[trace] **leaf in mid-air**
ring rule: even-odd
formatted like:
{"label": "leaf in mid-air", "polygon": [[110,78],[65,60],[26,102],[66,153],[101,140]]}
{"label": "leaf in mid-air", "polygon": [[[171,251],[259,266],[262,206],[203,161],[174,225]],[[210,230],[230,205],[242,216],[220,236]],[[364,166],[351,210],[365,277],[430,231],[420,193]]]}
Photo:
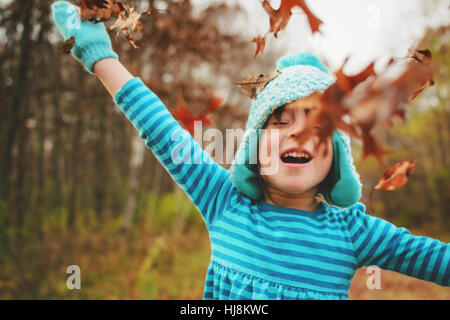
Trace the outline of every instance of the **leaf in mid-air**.
{"label": "leaf in mid-air", "polygon": [[120,12],[117,19],[108,29],[108,31],[115,29],[119,29],[118,30],[116,37],[119,35],[120,31],[124,32],[124,35],[135,48],[139,48],[134,39],[132,38],[130,33],[138,32],[142,30],[142,24],[139,20],[142,15],[151,13],[150,8],[143,12],[139,13],[132,7],[123,4],[124,10]]}
{"label": "leaf in mid-air", "polygon": [[73,36],[69,38],[61,45],[63,46],[58,47],[59,51],[64,54],[70,54],[73,47],[75,43],[75,37]]}
{"label": "leaf in mid-air", "polygon": [[83,21],[87,20],[91,22],[96,23],[105,21],[109,20],[113,16],[119,16],[120,12],[124,10],[122,3],[118,1],[114,0],[82,0],[80,7],[80,16]]}
{"label": "leaf in mid-air", "polygon": [[281,0],[280,6],[277,10],[273,9],[269,1],[267,0],[262,0],[262,6],[269,16],[270,24],[270,28],[264,37],[259,36],[252,39],[252,42],[254,42],[258,45],[255,53],[254,58],[260,53],[263,54],[266,39],[268,34],[273,33],[274,37],[277,38],[278,32],[284,29],[287,25],[292,15],[292,9],[295,7],[300,7],[307,16],[310,28],[313,33],[318,32],[320,25],[324,23],[320,19],[313,14],[306,4],[304,0]]}
{"label": "leaf in mid-air", "polygon": [[208,115],[212,112],[216,110],[222,106],[223,98],[211,93],[208,106],[198,115],[194,115],[187,107],[186,101],[180,92],[177,96],[177,108],[171,112],[174,118],[178,120],[183,127],[193,135],[194,133],[194,121],[201,121],[203,125],[211,125],[212,121]]}
{"label": "leaf in mid-air", "polygon": [[257,47],[254,55],[253,58],[257,58],[256,57],[260,52],[262,56],[263,52],[264,54],[265,45],[267,36],[271,33],[269,32],[268,31],[264,37],[258,36],[252,39],[252,42],[256,43]]}
{"label": "leaf in mid-air", "polygon": [[370,205],[373,211],[372,201],[373,191],[376,190],[395,190],[402,187],[407,183],[409,178],[415,169],[415,160],[405,160],[407,161],[402,161],[395,164],[386,169],[383,174],[377,185],[373,187],[370,196]]}
{"label": "leaf in mid-air", "polygon": [[134,48],[139,48],[131,34],[137,32],[141,31],[143,27],[141,21],[138,20],[145,14],[150,14],[150,9],[145,10],[144,12],[138,13],[134,7],[123,3],[117,0],[82,0],[80,7],[80,15],[83,21],[87,20],[94,23],[103,22],[107,21],[116,16],[116,19],[108,29],[109,32],[113,29],[118,29],[117,36],[123,31],[125,37]]}
{"label": "leaf in mid-air", "polygon": [[257,77],[254,77],[251,73],[247,78],[236,84],[239,85],[240,91],[244,94],[248,96],[253,99],[256,98],[257,93],[263,89],[267,84],[270,81],[280,74],[280,72],[279,71],[275,71],[269,75],[265,76],[261,74]]}
{"label": "leaf in mid-air", "polygon": [[394,190],[399,188],[405,185],[408,181],[408,179],[414,171],[415,167],[415,160],[408,160],[406,161],[402,161],[395,164],[385,170],[380,180],[374,188],[380,190]]}

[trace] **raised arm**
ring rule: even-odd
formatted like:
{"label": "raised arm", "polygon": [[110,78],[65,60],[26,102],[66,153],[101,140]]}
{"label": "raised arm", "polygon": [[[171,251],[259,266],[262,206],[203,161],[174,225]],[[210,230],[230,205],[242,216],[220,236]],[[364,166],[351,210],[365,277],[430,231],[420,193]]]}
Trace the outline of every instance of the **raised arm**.
{"label": "raised arm", "polygon": [[99,61],[94,65],[94,71],[99,80],[100,80],[106,89],[113,98],[120,88],[122,88],[125,83],[134,78],[126,68],[122,65],[120,61],[111,58],[107,58]]}
{"label": "raised arm", "polygon": [[227,171],[212,160],[209,154],[205,152],[186,130],[181,127],[157,96],[138,78],[133,77],[119,61],[117,55],[112,49],[110,40],[103,23],[94,24],[88,21],[73,23],[78,11],[75,6],[65,1],[57,1],[52,6],[53,19],[65,39],[75,35],[75,43],[72,53],[85,67],[88,72],[96,75],[103,84],[121,110],[139,132],[146,145],[151,148],[157,158],[172,177],[188,195],[202,215],[208,228],[222,211],[234,189]]}

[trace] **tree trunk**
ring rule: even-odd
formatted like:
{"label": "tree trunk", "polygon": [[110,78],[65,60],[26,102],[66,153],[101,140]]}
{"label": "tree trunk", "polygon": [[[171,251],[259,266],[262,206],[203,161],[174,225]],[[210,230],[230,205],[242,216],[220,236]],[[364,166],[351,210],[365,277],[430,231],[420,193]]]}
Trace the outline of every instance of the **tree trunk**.
{"label": "tree trunk", "polygon": [[84,125],[83,106],[84,105],[82,97],[84,96],[84,80],[86,76],[85,70],[80,66],[78,66],[78,85],[77,96],[80,99],[76,99],[74,103],[75,113],[77,115],[75,133],[73,136],[72,145],[72,155],[71,159],[72,167],[71,169],[72,181],[69,197],[68,219],[67,224],[69,230],[75,229],[76,225],[75,225],[77,213],[78,195],[80,176],[79,172],[80,166],[80,161],[82,160],[81,139]]}
{"label": "tree trunk", "polygon": [[[61,177],[62,173],[60,161],[64,156],[62,141],[62,130],[61,126],[62,118],[60,108],[61,91],[57,89],[53,89],[51,93],[52,114],[53,118],[52,120],[53,124],[52,140],[50,175],[52,177],[53,185],[52,199],[51,204],[53,208],[61,206],[62,202],[62,186]],[[60,55],[55,51],[51,51],[55,70],[60,70]],[[60,73],[55,71],[52,78],[53,85],[51,86],[54,88],[58,88],[57,84],[60,80]]]}
{"label": "tree trunk", "polygon": [[139,176],[144,158],[145,150],[145,145],[143,141],[140,137],[137,130],[135,134],[132,138],[132,155],[130,161],[130,190],[127,202],[123,225],[125,229],[129,229],[132,223],[135,209],[137,196],[139,185]]}
{"label": "tree trunk", "polygon": [[108,120],[108,116],[106,110],[104,101],[101,101],[97,107],[100,108],[97,118],[99,121],[99,127],[94,129],[98,132],[99,136],[95,144],[96,145],[95,150],[95,166],[96,170],[95,175],[96,180],[94,189],[95,199],[95,211],[98,219],[106,220],[105,205],[106,197],[108,185],[107,164],[106,135],[106,123]]}
{"label": "tree trunk", "polygon": [[23,125],[24,103],[24,98],[28,95],[29,80],[27,76],[31,60],[30,58],[32,42],[31,35],[32,24],[31,17],[32,7],[34,1],[30,0],[25,2],[21,7],[22,15],[22,23],[23,29],[19,46],[20,47],[19,56],[16,72],[14,79],[14,85],[11,91],[12,97],[7,116],[8,119],[6,132],[5,145],[2,155],[2,164],[0,172],[0,180],[2,181],[0,195],[2,199],[8,200],[11,186],[11,174],[14,145],[21,125]]}

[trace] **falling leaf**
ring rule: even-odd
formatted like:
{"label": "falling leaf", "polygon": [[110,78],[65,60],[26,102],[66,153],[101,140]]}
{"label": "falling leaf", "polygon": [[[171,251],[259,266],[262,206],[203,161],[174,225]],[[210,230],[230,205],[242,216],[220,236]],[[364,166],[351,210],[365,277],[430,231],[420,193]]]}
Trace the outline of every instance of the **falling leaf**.
{"label": "falling leaf", "polygon": [[297,6],[301,8],[307,16],[311,30],[314,33],[319,31],[319,27],[323,22],[314,15],[309,9],[306,4],[304,0],[282,0],[280,6],[279,10],[274,10],[271,6],[269,0],[263,0],[262,5],[265,10],[268,14],[270,19],[270,30],[277,38],[277,33],[285,28],[289,21],[292,15],[292,8]]}
{"label": "falling leaf", "polygon": [[118,16],[121,12],[125,10],[123,5],[121,2],[113,0],[82,0],[80,8],[80,15],[82,20],[84,21],[88,20],[94,23],[103,22],[109,20],[113,16]]}
{"label": "falling leaf", "polygon": [[263,89],[267,84],[270,81],[280,74],[280,71],[276,71],[271,74],[266,76],[262,75],[262,74],[255,78],[253,75],[250,75],[245,79],[242,82],[236,83],[239,87],[242,93],[243,93],[253,99],[256,98],[256,94]]}
{"label": "falling leaf", "polygon": [[403,187],[407,183],[409,178],[414,171],[415,167],[415,160],[405,160],[397,163],[385,170],[380,180],[377,184],[372,190],[370,196],[370,205],[372,209],[372,198],[374,190],[394,190]]}
{"label": "falling leaf", "polygon": [[380,190],[394,190],[399,188],[403,186],[407,183],[410,176],[414,171],[415,167],[415,160],[408,160],[406,161],[402,161],[397,163],[386,169],[377,185],[373,188]]}
{"label": "falling leaf", "polygon": [[211,92],[208,106],[199,114],[200,117],[205,116],[214,111],[218,109],[222,106],[223,101],[223,97],[218,96]]}
{"label": "falling leaf", "polygon": [[274,37],[277,38],[278,32],[284,29],[287,25],[292,15],[292,8],[296,7],[300,7],[306,15],[312,32],[314,33],[319,31],[320,25],[324,23],[313,14],[306,4],[304,0],[281,0],[280,6],[278,10],[273,9],[268,0],[262,0],[262,6],[269,16],[270,24],[270,28],[264,37],[259,36],[252,39],[257,45],[256,51],[254,55],[254,59],[259,53],[263,54],[266,39],[268,34],[273,33]]}
{"label": "falling leaf", "polygon": [[171,112],[174,118],[178,120],[183,127],[193,135],[194,133],[194,121],[201,121],[203,125],[212,125],[212,121],[208,115],[213,111],[217,110],[222,104],[223,98],[211,93],[208,106],[198,115],[193,115],[191,111],[187,107],[186,101],[181,93],[178,93],[177,98],[177,108]]}
{"label": "falling leaf", "polygon": [[116,0],[82,0],[80,8],[80,15],[83,21],[87,20],[94,23],[103,22],[107,21],[113,18],[117,19],[112,23],[108,29],[109,32],[114,29],[118,29],[116,37],[120,34],[121,30],[123,32],[125,37],[135,49],[139,47],[132,35],[134,33],[140,32],[143,28],[141,20],[140,22],[141,15],[150,14],[150,9],[148,9],[143,12],[139,13],[131,6]]}
{"label": "falling leaf", "polygon": [[[319,110],[315,118],[321,125],[317,134],[322,142],[326,139],[338,128],[346,132],[352,137],[362,141],[362,160],[372,155],[377,159],[380,166],[384,168],[384,156],[390,152],[377,140],[373,133],[373,128],[392,126],[392,119],[396,117],[405,122],[405,112],[404,107],[425,88],[433,83],[432,77],[431,54],[428,50],[418,50],[410,53],[410,62],[404,63],[405,59],[390,60],[385,69],[377,75],[374,71],[374,66],[372,62],[358,74],[351,76],[346,75],[343,70],[347,60],[343,64],[341,68],[335,73],[337,80],[322,93],[316,95],[316,104],[320,106]],[[312,133],[312,127],[308,125],[305,127],[306,137]],[[344,116],[348,116],[351,121],[350,125],[342,120]]]}
{"label": "falling leaf", "polygon": [[72,36],[63,43],[62,46],[58,47],[59,51],[64,54],[70,54],[73,47],[75,43],[75,38],[76,37]]}
{"label": "falling leaf", "polygon": [[[409,55],[409,57],[414,59],[421,64],[430,65],[431,63],[432,54],[431,54],[430,50],[426,49],[424,50],[409,50],[410,57]],[[416,98],[426,87],[434,85],[434,81],[432,77],[430,77],[427,81],[423,82],[422,86],[415,91],[410,97],[408,101],[409,102]],[[422,55],[421,57],[418,55]]]}
{"label": "falling leaf", "polygon": [[431,50],[426,49],[422,50],[413,50],[409,49],[408,52],[409,53],[408,58],[412,58],[416,60],[418,62],[426,63],[430,63],[431,61],[432,55],[430,51]]}
{"label": "falling leaf", "polygon": [[269,32],[268,31],[264,37],[258,36],[252,39],[252,42],[256,43],[257,47],[254,55],[253,58],[257,58],[256,57],[258,54],[259,53],[263,54],[264,52],[265,47],[266,39],[269,34]]}
{"label": "falling leaf", "polygon": [[335,74],[337,78],[336,82],[339,87],[345,92],[351,92],[355,87],[368,78],[375,75],[374,66],[374,62],[370,63],[364,70],[357,74],[353,76],[349,76],[344,74],[343,70],[345,66],[348,61],[347,57],[339,70]]}
{"label": "falling leaf", "polygon": [[142,24],[139,20],[142,15],[151,13],[150,8],[143,12],[139,13],[132,7],[123,4],[124,10],[119,13],[118,19],[108,28],[108,32],[114,29],[119,29],[117,33],[116,37],[119,35],[120,31],[124,32],[125,36],[133,46],[133,47],[138,48],[136,44],[134,39],[131,37],[130,33],[138,32],[142,30]]}

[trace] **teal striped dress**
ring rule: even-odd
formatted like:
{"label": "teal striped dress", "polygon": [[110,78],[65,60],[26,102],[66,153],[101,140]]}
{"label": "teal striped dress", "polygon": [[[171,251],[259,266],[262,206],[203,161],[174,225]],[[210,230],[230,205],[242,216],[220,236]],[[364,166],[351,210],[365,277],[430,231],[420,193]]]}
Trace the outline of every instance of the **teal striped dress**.
{"label": "teal striped dress", "polygon": [[114,101],[137,129],[141,137],[172,177],[186,193],[203,217],[210,236],[211,256],[205,282],[204,299],[347,299],[350,283],[357,267],[374,265],[446,286],[450,286],[450,245],[427,237],[411,235],[405,228],[399,228],[382,219],[365,214],[365,206],[359,202],[351,207],[342,209],[321,202],[317,210],[313,212],[275,206],[263,201],[255,202],[238,191],[232,184],[228,171],[213,161],[207,152],[203,151],[187,131],[182,128],[156,95],[138,78],[132,78],[114,95]]}

